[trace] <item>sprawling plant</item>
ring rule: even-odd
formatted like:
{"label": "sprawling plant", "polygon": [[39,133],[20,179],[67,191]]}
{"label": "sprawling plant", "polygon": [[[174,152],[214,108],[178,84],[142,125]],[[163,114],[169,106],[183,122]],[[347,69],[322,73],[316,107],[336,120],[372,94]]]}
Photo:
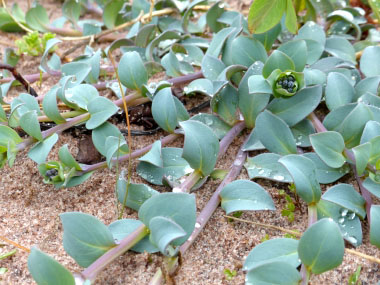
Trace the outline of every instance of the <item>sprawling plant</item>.
{"label": "sprawling plant", "polygon": [[[359,254],[354,250],[345,248],[344,240],[354,248],[362,244],[362,221],[367,220],[370,228],[370,242],[380,248],[380,205],[372,205],[372,195],[380,199],[380,59],[379,34],[376,25],[368,23],[364,9],[339,5],[339,1],[254,0],[247,18],[217,2],[203,0],[191,1],[95,1],[66,0],[63,6],[63,19],[51,23],[45,9],[40,4],[30,8],[25,15],[16,4],[11,11],[6,6],[0,11],[3,15],[2,30],[53,33],[60,35],[47,41],[41,60],[41,74],[22,75],[17,72],[9,52],[0,67],[12,72],[13,76],[1,79],[0,138],[0,165],[13,165],[19,151],[28,148],[28,157],[37,163],[43,182],[58,188],[74,187],[90,178],[93,172],[103,168],[119,167],[121,163],[128,161],[128,170],[118,174],[115,193],[122,206],[138,211],[138,220],[121,218],[107,226],[91,215],[75,212],[61,214],[64,250],[85,270],[75,275],[34,246],[30,253],[27,266],[38,284],[90,284],[101,270],[127,250],[163,254],[167,262],[167,270],[157,272],[150,284],[158,284],[178,266],[179,254],[184,255],[220,203],[226,214],[243,211],[275,210],[275,204],[265,189],[253,180],[260,178],[294,185],[297,198],[308,207],[308,228],[304,233],[292,232],[293,238],[268,239],[251,250],[244,263],[247,284],[308,284],[311,275],[332,270],[342,263],[344,253]],[[57,161],[46,160],[62,131],[79,126],[91,132],[94,146],[104,159],[100,163],[84,164],[77,162],[66,145],[60,147]],[[131,106],[150,104],[153,122],[168,135],[141,149],[133,149],[128,111]],[[231,143],[245,128],[250,132],[227,173],[214,168]],[[210,176],[224,179],[200,214],[196,215],[196,195],[192,193],[204,184]],[[193,115],[193,110],[188,110],[177,95],[179,87],[182,94],[190,98],[195,95],[206,98],[212,112]],[[60,79],[47,93],[38,95],[28,83],[50,76]],[[83,55],[67,61],[71,51],[57,54],[61,41],[79,41],[75,48],[86,46]],[[127,139],[110,118],[125,111],[128,126]],[[26,90],[11,101],[7,100],[7,92],[15,82],[23,84]],[[134,184],[131,178],[131,162],[138,158],[137,174],[150,184]],[[92,49],[87,42],[103,40],[113,41],[106,49]],[[338,182],[344,175],[354,175],[359,187]],[[155,72],[165,72],[168,79],[156,82],[148,81]],[[79,19],[84,12],[102,16],[103,21]],[[183,148],[163,147],[183,135]],[[244,165],[251,180],[235,180]],[[112,101],[98,92],[109,88],[118,99]],[[163,185],[173,191],[160,194],[151,185]],[[118,64],[113,55],[117,49],[122,54]],[[374,14],[379,15],[379,7],[370,2]],[[64,29],[64,22],[70,22],[74,29]],[[19,129],[27,134],[27,138],[20,138]],[[320,184],[327,184],[327,190],[323,194]],[[47,122],[53,123],[45,130],[40,129]],[[128,27],[127,33],[116,33]],[[110,73],[115,75],[114,79],[107,78]]]}

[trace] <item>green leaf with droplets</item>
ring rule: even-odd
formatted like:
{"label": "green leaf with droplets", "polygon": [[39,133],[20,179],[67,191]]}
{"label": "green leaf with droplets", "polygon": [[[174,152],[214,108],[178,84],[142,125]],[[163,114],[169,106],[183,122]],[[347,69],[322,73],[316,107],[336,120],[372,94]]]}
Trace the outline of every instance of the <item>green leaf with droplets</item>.
{"label": "green leaf with droplets", "polygon": [[227,214],[238,211],[257,210],[276,210],[272,199],[268,193],[258,184],[254,182],[247,180],[235,180],[225,186],[222,190],[220,194],[221,200],[221,207],[225,210]]}
{"label": "green leaf with droplets", "polygon": [[248,173],[250,179],[259,178],[263,178],[275,181],[287,183],[292,183],[293,180],[289,173],[284,166],[280,163],[278,161],[282,156],[277,154],[271,153],[263,153],[252,157],[248,157],[247,161],[244,165]]}
{"label": "green leaf with droplets", "polygon": [[330,188],[323,194],[322,199],[329,201],[347,209],[356,214],[361,218],[364,219],[366,215],[365,205],[365,201],[363,197],[356,191],[352,185],[346,184],[339,184]]}
{"label": "green leaf with droplets", "polygon": [[[138,160],[141,160],[137,168],[137,173],[144,179],[153,184],[158,185],[163,185],[163,179],[166,179],[170,181],[176,182],[183,176],[193,171],[186,160],[181,157],[182,153],[182,149],[178,148],[162,148],[160,152],[153,148],[147,155],[149,154],[149,157],[144,156]],[[162,159],[162,166],[157,165]]]}

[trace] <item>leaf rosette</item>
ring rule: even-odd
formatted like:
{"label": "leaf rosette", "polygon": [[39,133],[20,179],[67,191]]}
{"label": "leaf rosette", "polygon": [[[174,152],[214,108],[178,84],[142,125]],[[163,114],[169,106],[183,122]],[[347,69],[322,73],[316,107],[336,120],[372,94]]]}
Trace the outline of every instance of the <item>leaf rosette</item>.
{"label": "leaf rosette", "polygon": [[268,81],[271,83],[274,97],[278,98],[282,97],[287,98],[285,97],[290,97],[294,95],[305,86],[304,79],[304,74],[300,72],[290,71],[292,70],[287,70],[283,72],[279,69],[275,69],[268,78]]}

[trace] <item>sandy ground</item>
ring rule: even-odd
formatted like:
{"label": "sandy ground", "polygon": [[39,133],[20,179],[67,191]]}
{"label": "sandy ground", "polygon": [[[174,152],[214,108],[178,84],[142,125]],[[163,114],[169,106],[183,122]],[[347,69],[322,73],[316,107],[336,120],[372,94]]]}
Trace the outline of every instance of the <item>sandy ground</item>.
{"label": "sandy ground", "polygon": [[[73,188],[56,190],[53,186],[43,184],[35,163],[28,158],[26,150],[18,154],[15,165],[11,168],[7,166],[0,170],[0,234],[28,248],[36,246],[56,259],[73,272],[82,270],[65,252],[62,245],[62,227],[58,215],[63,212],[80,211],[95,216],[107,225],[117,219],[117,211],[115,193],[116,171],[107,169],[96,172],[90,179],[81,185]],[[244,284],[244,274],[241,268],[244,259],[252,249],[268,234],[270,238],[281,237],[283,233],[238,222],[229,222],[223,217],[224,213],[219,207],[195,243],[189,249],[183,257],[183,262],[174,279],[176,284]],[[162,257],[158,254],[139,254],[128,252],[114,262],[99,275],[96,284],[147,284],[162,263]],[[281,210],[285,204],[284,199],[278,195],[278,189],[286,189],[286,185],[258,179],[258,182],[270,193],[276,205],[277,210],[273,212],[245,212],[241,218],[301,231],[306,229],[307,217],[296,210],[295,221],[291,223],[286,218],[281,216]],[[380,278],[379,266],[356,256],[346,254],[342,265],[336,269],[311,279],[311,284],[346,284],[350,274],[361,264],[362,268],[361,280],[363,284],[375,284]],[[0,277],[0,284],[34,284],[26,266],[28,254],[18,249],[16,254],[10,258],[0,261],[0,267],[6,267],[9,271]],[[203,208],[220,182],[211,180],[196,192],[198,212]],[[79,138],[69,133],[63,133],[48,159],[56,158],[58,148],[67,143],[71,152],[76,155]],[[217,167],[228,169],[246,134],[244,133],[236,139],[222,159],[218,163]],[[366,221],[363,226],[363,245],[356,250],[380,258],[380,252],[370,244]],[[39,58],[26,57],[20,64],[20,72],[27,74],[38,72]],[[161,131],[154,136],[134,137],[133,145],[135,149],[151,143],[165,134]],[[52,17],[56,17],[61,11],[54,6],[59,2],[49,1],[41,1],[44,6],[48,8]],[[33,85],[39,93],[44,94],[57,80],[53,78],[48,78],[41,87]],[[246,9],[250,1],[231,1],[233,8]],[[237,270],[237,275],[231,280],[227,280],[223,273],[224,269]],[[20,35],[8,35],[1,33],[0,38],[3,43],[12,41]],[[0,241],[0,255],[15,248]],[[126,209],[124,217],[137,218],[136,212]],[[183,147],[183,141],[179,138],[172,146]],[[132,180],[137,183],[144,183],[135,173]],[[238,178],[249,179],[244,169]],[[166,192],[170,189],[152,186],[157,190]],[[12,93],[22,92],[22,88],[16,88]],[[353,182],[348,178],[343,178],[341,182]],[[1,45],[2,52],[6,46]],[[306,213],[305,206],[302,212]]]}

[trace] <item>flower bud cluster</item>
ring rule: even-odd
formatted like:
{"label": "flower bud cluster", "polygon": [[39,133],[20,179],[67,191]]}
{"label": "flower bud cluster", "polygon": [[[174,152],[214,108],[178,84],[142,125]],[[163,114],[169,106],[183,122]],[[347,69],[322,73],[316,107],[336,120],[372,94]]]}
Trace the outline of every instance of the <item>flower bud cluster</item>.
{"label": "flower bud cluster", "polygon": [[297,84],[295,79],[293,75],[287,75],[282,77],[276,82],[277,88],[282,88],[286,90],[290,93],[293,93],[297,91],[298,84]]}

